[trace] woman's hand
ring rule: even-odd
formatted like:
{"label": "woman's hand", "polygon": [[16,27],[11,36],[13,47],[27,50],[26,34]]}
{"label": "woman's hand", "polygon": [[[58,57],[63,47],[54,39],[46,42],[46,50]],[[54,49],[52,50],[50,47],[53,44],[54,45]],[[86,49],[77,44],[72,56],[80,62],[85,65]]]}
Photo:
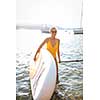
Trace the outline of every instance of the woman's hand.
{"label": "woman's hand", "polygon": [[33,59],[35,62],[37,60],[37,56],[40,51],[40,49],[39,47]]}
{"label": "woman's hand", "polygon": [[35,62],[36,60],[36,54],[33,59]]}
{"label": "woman's hand", "polygon": [[61,60],[59,60],[59,63],[61,63]]}
{"label": "woman's hand", "polygon": [[39,57],[40,51],[41,50],[37,51],[33,59],[35,62]]}

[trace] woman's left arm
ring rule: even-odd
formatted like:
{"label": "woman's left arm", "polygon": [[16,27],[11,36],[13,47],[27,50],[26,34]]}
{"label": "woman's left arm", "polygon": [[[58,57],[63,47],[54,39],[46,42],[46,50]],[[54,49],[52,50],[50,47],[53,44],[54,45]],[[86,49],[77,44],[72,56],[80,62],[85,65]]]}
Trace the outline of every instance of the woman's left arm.
{"label": "woman's left arm", "polygon": [[58,38],[58,50],[57,55],[58,53],[59,64],[61,62],[60,55],[60,49],[59,51],[60,44],[60,40]]}

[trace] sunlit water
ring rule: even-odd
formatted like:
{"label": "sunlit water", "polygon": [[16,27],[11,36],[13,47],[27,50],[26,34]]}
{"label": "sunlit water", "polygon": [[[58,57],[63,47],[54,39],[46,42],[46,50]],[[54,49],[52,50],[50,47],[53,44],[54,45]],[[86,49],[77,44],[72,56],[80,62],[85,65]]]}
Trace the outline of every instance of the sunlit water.
{"label": "sunlit water", "polygon": [[[42,34],[40,30],[27,30],[23,29],[21,30],[17,30],[16,35],[16,46],[17,50],[16,55],[16,96],[17,100],[32,100],[31,90],[30,85],[29,74],[28,69],[30,62],[31,59],[32,61],[33,55],[33,51],[37,51],[36,50],[40,44],[46,37],[50,36],[50,34],[43,33]],[[59,78],[60,82],[57,87],[58,95],[56,95],[56,98],[60,95],[64,97],[67,97],[71,95],[76,96],[83,96],[83,63],[82,61],[80,62],[63,62],[59,64]],[[72,33],[68,33],[64,31],[59,30],[57,34],[57,38],[61,39],[60,40],[60,50],[61,60],[63,61],[80,60],[83,58],[83,47],[82,49],[83,36],[81,35],[75,35]],[[61,97],[60,99],[57,100],[61,100]],[[55,98],[54,100],[56,100]]]}

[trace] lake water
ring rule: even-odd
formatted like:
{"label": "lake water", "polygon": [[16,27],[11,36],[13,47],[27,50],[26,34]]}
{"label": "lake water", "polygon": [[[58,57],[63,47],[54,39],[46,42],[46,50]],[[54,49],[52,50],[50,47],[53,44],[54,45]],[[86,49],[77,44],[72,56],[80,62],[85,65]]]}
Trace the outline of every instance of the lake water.
{"label": "lake water", "polygon": [[[52,98],[52,100],[78,100],[74,98],[79,98],[79,100],[83,100],[82,99],[83,95],[83,61],[77,62],[72,62],[70,61],[76,60],[82,60],[83,58],[83,36],[82,34],[76,35],[75,35],[71,32],[66,32],[63,30],[58,30],[57,34],[57,38],[61,39],[60,40],[60,52],[61,60],[64,61],[68,61],[70,62],[63,62],[59,64],[59,78],[60,82],[57,86],[56,93],[53,95],[55,95],[55,99]],[[29,75],[28,68],[30,63],[30,59],[31,61],[33,57],[33,51],[37,51],[36,50],[40,44],[45,38],[50,36],[50,34],[46,33],[41,33],[41,31],[39,30],[32,30],[23,29],[19,30],[16,30],[16,67],[16,99],[19,100],[32,100],[31,90],[30,85]]]}

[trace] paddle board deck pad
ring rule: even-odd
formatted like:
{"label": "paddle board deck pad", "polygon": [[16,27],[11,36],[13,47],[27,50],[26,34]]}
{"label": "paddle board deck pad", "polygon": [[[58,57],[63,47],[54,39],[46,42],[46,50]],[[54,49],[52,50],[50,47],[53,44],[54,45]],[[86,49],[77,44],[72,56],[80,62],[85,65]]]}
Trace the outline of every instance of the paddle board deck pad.
{"label": "paddle board deck pad", "polygon": [[31,84],[32,95],[34,100],[50,100],[51,97],[54,91],[56,84],[56,65],[54,59],[50,53],[46,50],[45,49],[41,49],[41,50],[38,57],[37,61],[34,62],[32,66],[33,68],[34,70],[35,68],[35,72],[33,73],[34,75],[30,78]]}

